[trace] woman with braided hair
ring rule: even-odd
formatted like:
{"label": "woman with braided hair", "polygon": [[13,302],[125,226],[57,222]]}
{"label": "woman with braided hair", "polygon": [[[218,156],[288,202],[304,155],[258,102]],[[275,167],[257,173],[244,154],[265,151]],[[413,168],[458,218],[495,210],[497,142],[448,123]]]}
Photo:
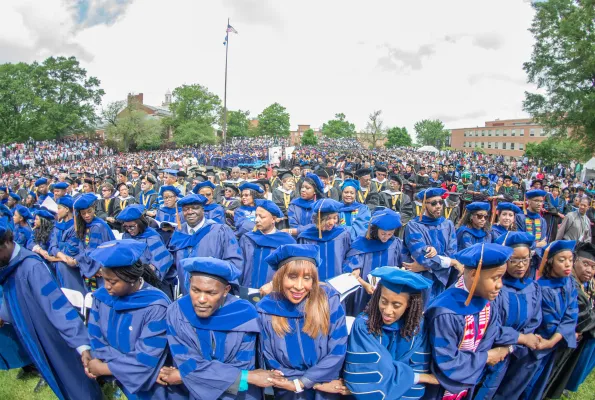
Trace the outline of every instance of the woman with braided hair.
{"label": "woman with braided hair", "polygon": [[381,267],[372,271],[371,275],[381,279],[364,311],[355,321],[349,339],[343,374],[344,382],[355,398],[364,398],[372,392],[380,393],[386,399],[412,398],[417,399],[423,397],[425,390],[425,384],[437,384],[436,378],[429,373],[429,350],[423,323],[424,302],[422,292],[430,290],[433,281],[412,272],[393,267]]}

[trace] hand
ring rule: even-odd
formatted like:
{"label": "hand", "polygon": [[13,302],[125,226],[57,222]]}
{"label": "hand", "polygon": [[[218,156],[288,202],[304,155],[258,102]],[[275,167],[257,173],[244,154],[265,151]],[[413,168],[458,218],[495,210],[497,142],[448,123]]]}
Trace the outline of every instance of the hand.
{"label": "hand", "polygon": [[489,365],[495,365],[504,360],[504,358],[508,355],[508,351],[506,348],[502,347],[497,347],[488,351],[488,355],[487,362],[485,362]]}
{"label": "hand", "polygon": [[374,292],[375,288],[369,283],[364,280],[360,277],[355,278],[357,279],[360,284],[369,295],[372,295]]}
{"label": "hand", "polygon": [[269,387],[273,386],[273,379],[284,379],[280,371],[272,371],[259,369],[257,370],[253,370],[248,372],[248,383],[260,387]]}
{"label": "hand", "polygon": [[328,393],[332,393],[346,395],[350,393],[346,386],[345,386],[343,381],[339,379],[324,383],[318,383],[313,386],[314,389],[320,391]]}
{"label": "hand", "polygon": [[282,377],[273,377],[275,378],[270,378],[273,385],[278,388],[293,392],[297,391],[296,390],[295,384],[291,381],[286,378]]}
{"label": "hand", "polygon": [[518,344],[524,345],[529,348],[533,350],[537,349],[542,339],[538,336],[534,334],[520,334],[519,337]]}
{"label": "hand", "polygon": [[436,256],[437,254],[437,250],[433,247],[431,246],[426,249],[426,253],[425,258],[431,258]]}
{"label": "hand", "polygon": [[423,383],[433,385],[438,385],[440,384],[436,377],[432,374],[428,374],[422,373],[423,374],[419,374],[419,383]]}
{"label": "hand", "polygon": [[115,221],[116,220],[112,217],[107,217],[106,220],[107,222],[114,223]]}
{"label": "hand", "polygon": [[582,340],[583,334],[578,332],[576,332],[576,338],[577,342],[581,340]]}
{"label": "hand", "polygon": [[553,347],[554,347],[557,342],[555,342],[550,339],[544,339],[542,338],[539,344],[536,349],[536,350],[540,350],[549,349]]}
{"label": "hand", "polygon": [[451,267],[454,267],[458,272],[462,274],[464,271],[464,265],[460,263],[460,262],[453,258],[451,258]]}
{"label": "hand", "polygon": [[109,371],[107,364],[102,361],[98,359],[91,359],[87,364],[86,370],[89,374],[94,376],[97,377],[105,375],[111,375],[111,371]]}
{"label": "hand", "polygon": [[417,261],[413,261],[415,262],[409,263],[403,262],[402,264],[405,268],[406,269],[412,272],[420,272],[427,271],[428,269],[419,264]]}
{"label": "hand", "polygon": [[273,289],[272,282],[269,282],[265,284],[259,289],[260,293],[260,296],[263,297],[272,292]]}
{"label": "hand", "polygon": [[359,278],[361,274],[361,269],[356,269],[351,272],[351,275],[357,278]]}
{"label": "hand", "polygon": [[538,248],[542,248],[546,246],[547,244],[547,240],[543,239],[545,240],[542,240],[536,243],[536,247]]}
{"label": "hand", "polygon": [[[158,383],[168,385],[178,385],[183,383],[180,372],[177,368],[173,367],[163,367],[160,371],[158,381]],[[163,382],[165,383],[160,383],[159,381]]]}
{"label": "hand", "polygon": [[156,215],[156,211],[152,210],[154,211],[148,211],[145,213],[149,216],[154,217]]}

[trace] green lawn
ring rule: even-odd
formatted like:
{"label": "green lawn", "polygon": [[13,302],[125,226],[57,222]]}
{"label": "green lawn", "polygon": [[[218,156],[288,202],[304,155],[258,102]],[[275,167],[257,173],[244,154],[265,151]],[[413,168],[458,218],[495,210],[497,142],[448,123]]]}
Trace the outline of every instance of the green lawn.
{"label": "green lawn", "polygon": [[[49,388],[45,388],[39,393],[34,393],[33,390],[37,384],[38,378],[29,378],[25,380],[16,380],[17,369],[9,371],[0,371],[0,399],[5,400],[55,400],[57,399]],[[582,386],[578,392],[565,399],[574,400],[593,400],[595,391],[595,373],[592,373]],[[104,390],[107,399],[113,399],[111,387]],[[121,398],[125,400],[124,394]]]}

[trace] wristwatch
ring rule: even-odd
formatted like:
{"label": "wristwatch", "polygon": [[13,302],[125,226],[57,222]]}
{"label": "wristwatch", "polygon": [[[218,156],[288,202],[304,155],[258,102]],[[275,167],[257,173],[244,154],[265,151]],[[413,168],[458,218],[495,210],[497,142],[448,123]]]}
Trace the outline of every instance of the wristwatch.
{"label": "wristwatch", "polygon": [[511,354],[512,354],[514,350],[514,346],[513,345],[509,345],[508,349],[508,353]]}
{"label": "wristwatch", "polygon": [[294,379],[293,382],[295,386],[296,390],[296,391],[294,392],[299,393],[303,392],[303,387],[302,389],[301,383],[299,379]]}

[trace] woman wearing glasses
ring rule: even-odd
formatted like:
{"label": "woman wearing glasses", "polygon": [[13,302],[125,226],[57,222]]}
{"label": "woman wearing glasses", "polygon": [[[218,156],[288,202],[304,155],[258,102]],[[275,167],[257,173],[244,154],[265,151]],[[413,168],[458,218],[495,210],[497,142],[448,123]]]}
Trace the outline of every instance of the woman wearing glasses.
{"label": "woman wearing glasses", "polygon": [[493,304],[493,310],[498,313],[504,335],[519,338],[519,345],[513,346],[508,350],[510,354],[501,362],[492,366],[487,366],[484,372],[484,377],[476,389],[476,398],[480,399],[505,398],[514,399],[519,398],[530,377],[527,372],[527,363],[534,363],[528,349],[535,349],[540,340],[533,333],[541,323],[542,317],[541,303],[542,299],[541,288],[537,282],[526,276],[531,261],[530,250],[534,243],[534,236],[525,232],[517,232],[511,231],[497,238],[494,243],[513,248],[514,252],[507,263],[507,270],[502,280],[503,285],[499,295]]}
{"label": "woman wearing glasses", "polygon": [[456,233],[458,250],[462,250],[478,243],[489,243],[492,241],[491,230],[489,219],[490,204],[485,202],[474,202],[467,205],[465,212]]}

